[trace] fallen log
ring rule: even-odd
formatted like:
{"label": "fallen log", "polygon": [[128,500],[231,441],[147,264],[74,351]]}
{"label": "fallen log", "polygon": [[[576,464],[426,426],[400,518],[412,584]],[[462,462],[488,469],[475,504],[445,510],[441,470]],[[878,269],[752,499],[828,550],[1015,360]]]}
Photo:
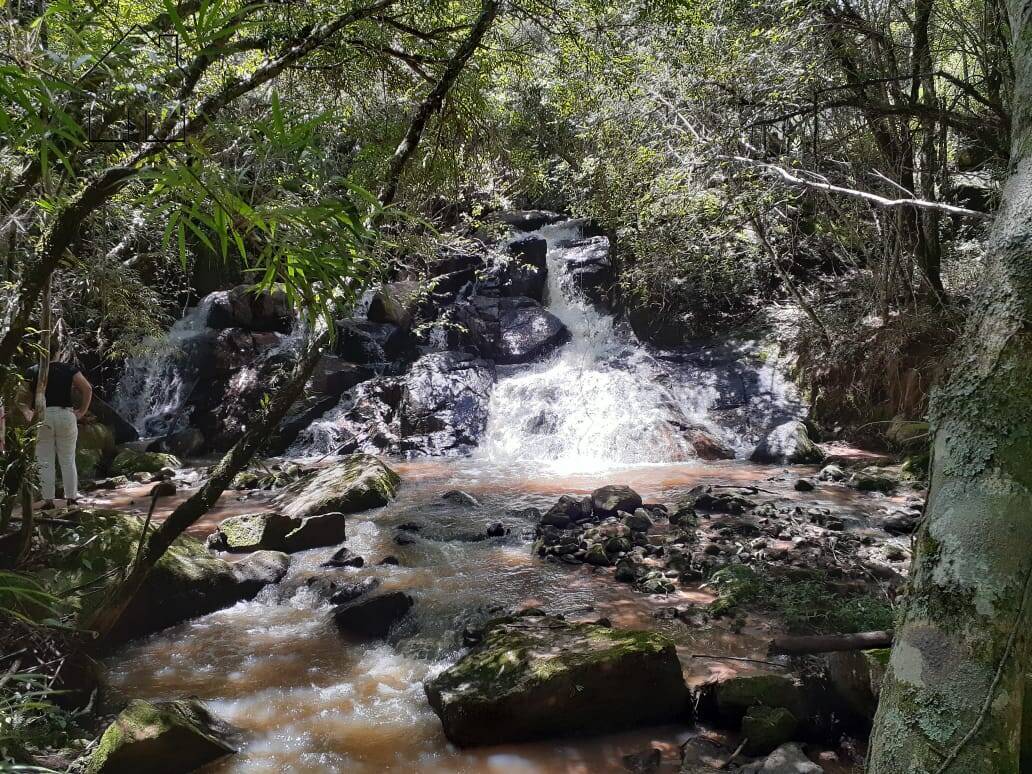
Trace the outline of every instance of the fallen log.
{"label": "fallen log", "polygon": [[796,655],[843,651],[864,650],[868,649],[890,647],[893,639],[893,630],[873,631],[848,634],[789,636],[776,636],[768,642],[768,655]]}

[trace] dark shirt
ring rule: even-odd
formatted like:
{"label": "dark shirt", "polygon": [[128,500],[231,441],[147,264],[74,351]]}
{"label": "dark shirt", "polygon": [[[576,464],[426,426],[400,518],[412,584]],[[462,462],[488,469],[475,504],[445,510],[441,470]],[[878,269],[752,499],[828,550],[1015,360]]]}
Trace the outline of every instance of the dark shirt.
{"label": "dark shirt", "polygon": [[[80,373],[80,369],[65,363],[51,362],[49,366],[45,396],[46,405],[52,407],[62,407],[73,408],[72,383],[76,374]],[[27,375],[34,396],[39,370],[39,366],[33,366],[28,370]]]}

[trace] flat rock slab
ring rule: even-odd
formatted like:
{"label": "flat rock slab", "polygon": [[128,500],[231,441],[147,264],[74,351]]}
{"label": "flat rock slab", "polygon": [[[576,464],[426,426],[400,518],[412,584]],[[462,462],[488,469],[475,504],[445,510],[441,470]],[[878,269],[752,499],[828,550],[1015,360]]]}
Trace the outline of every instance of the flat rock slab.
{"label": "flat rock slab", "polygon": [[377,458],[366,454],[354,454],[343,458],[336,464],[319,472],[316,476],[289,488],[278,498],[281,512],[288,517],[300,519],[332,513],[349,514],[385,505],[396,496],[400,480],[397,474]]}
{"label": "flat rock slab", "polygon": [[559,736],[599,734],[674,720],[689,714],[689,697],[673,642],[658,633],[613,629],[593,624],[574,624],[549,616],[501,619],[487,626],[482,642],[452,667],[426,682],[424,687],[432,708],[440,716],[447,739],[460,746],[488,745]]}

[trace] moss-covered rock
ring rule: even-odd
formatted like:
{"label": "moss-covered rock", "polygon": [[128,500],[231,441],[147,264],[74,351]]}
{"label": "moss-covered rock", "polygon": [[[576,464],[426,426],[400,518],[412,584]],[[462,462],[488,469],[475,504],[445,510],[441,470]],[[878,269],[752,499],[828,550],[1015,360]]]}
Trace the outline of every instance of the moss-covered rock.
{"label": "moss-covered rock", "polygon": [[782,707],[769,707],[758,705],[750,708],[742,719],[741,730],[742,737],[747,740],[745,747],[746,754],[756,756],[768,754],[784,743],[793,739],[798,727],[798,721],[791,711]]}
{"label": "moss-covered rock", "polygon": [[772,674],[750,674],[735,676],[704,685],[701,690],[700,712],[714,720],[732,724],[740,722],[750,708],[756,706],[781,707],[789,710],[800,720],[814,716],[812,697],[799,680],[790,675]]}
{"label": "moss-covered rock", "polygon": [[263,549],[272,550],[283,550],[286,535],[300,526],[300,520],[291,518],[275,512],[264,512],[232,516],[224,519],[208,539],[208,547],[217,550],[236,552],[249,552]]}
{"label": "moss-covered rock", "polygon": [[385,505],[396,496],[400,480],[396,473],[375,457],[364,454],[355,454],[343,458],[336,464],[321,471],[314,477],[290,487],[278,497],[281,513],[294,518],[302,518],[330,513],[351,513]]}
{"label": "moss-covered rock", "polygon": [[95,449],[77,449],[75,454],[76,468],[79,478],[85,480],[92,480],[96,478],[102,469],[103,459],[103,453]]}
{"label": "moss-covered rock", "polygon": [[134,699],[105,731],[98,744],[81,769],[86,774],[182,774],[237,751],[231,742],[237,731],[210,713],[200,701],[184,700],[153,703]]}
{"label": "moss-covered rock", "polygon": [[[141,590],[122,618],[111,639],[116,642],[153,632],[253,597],[265,585],[279,581],[286,572],[290,560],[284,553],[258,552],[246,560],[231,564],[213,555],[194,537],[183,535],[173,543],[148,576]],[[62,598],[64,589],[79,588],[86,591],[70,599],[80,607],[81,618],[87,618],[106,597],[114,576],[132,564],[142,532],[143,518],[116,511],[78,509],[68,513],[67,520],[76,522],[75,526],[53,526],[63,543],[79,547],[56,555],[45,580],[48,589]]]}
{"label": "moss-covered rock", "polygon": [[851,474],[847,482],[848,486],[859,491],[891,493],[898,485],[895,479],[876,468],[868,468]]}
{"label": "moss-covered rock", "polygon": [[811,440],[805,423],[798,420],[792,420],[776,427],[765,436],[751,454],[750,460],[762,464],[816,464],[822,462],[825,457],[824,451]]}
{"label": "moss-covered rock", "polygon": [[461,746],[497,744],[546,737],[603,733],[682,718],[689,712],[688,693],[673,643],[658,633],[614,629],[592,624],[574,624],[549,616],[502,619],[488,625],[481,643],[454,665],[424,684],[431,706],[441,719],[447,738]]}
{"label": "moss-covered rock", "polygon": [[117,454],[111,464],[110,469],[112,476],[122,475],[130,477],[138,473],[157,473],[163,468],[175,468],[182,467],[181,461],[173,455],[159,452],[148,452],[125,448]]}

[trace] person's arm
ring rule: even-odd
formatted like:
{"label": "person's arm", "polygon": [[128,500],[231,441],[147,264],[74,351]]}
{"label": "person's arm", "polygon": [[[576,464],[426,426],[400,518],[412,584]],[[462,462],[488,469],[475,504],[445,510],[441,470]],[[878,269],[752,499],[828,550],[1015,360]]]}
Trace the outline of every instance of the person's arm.
{"label": "person's arm", "polygon": [[93,390],[91,385],[81,372],[77,372],[73,378],[73,385],[77,390],[80,396],[81,406],[74,412],[77,419],[82,419],[88,411],[91,403]]}

